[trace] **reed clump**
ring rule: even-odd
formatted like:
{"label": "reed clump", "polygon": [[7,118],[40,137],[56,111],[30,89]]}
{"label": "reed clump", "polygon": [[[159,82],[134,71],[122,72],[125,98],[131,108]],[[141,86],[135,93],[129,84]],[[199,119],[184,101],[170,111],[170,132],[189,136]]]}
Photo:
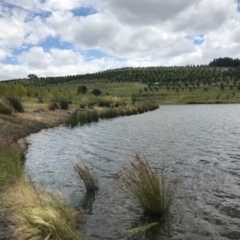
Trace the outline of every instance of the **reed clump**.
{"label": "reed clump", "polygon": [[143,210],[145,214],[153,216],[158,216],[160,217],[167,213],[171,204],[176,190],[177,180],[171,182],[167,181],[163,168],[159,174],[150,166],[146,160],[141,158],[137,153],[134,159],[131,163],[129,167],[124,167],[120,178],[116,182],[118,186],[138,203]]}
{"label": "reed clump", "polygon": [[50,240],[79,240],[80,236],[76,228],[75,218],[79,215],[77,212],[73,213],[67,204],[60,198],[37,190],[32,183],[27,183],[23,181],[19,180],[9,188],[1,194],[1,200],[3,205],[10,214],[10,220],[13,224],[11,227],[15,238],[23,240],[43,240],[41,239]]}
{"label": "reed clump", "polygon": [[76,171],[79,176],[83,181],[86,188],[87,192],[93,192],[97,190],[98,188],[98,184],[97,180],[92,174],[87,166],[82,167],[77,164],[74,166],[74,170]]}

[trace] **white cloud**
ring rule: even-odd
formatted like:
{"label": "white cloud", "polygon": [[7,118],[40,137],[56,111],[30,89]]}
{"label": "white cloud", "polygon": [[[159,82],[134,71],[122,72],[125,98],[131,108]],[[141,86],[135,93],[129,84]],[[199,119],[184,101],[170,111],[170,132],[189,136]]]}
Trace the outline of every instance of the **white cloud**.
{"label": "white cloud", "polygon": [[[4,0],[4,2],[18,7],[11,7],[0,2],[0,62],[7,57],[15,57],[18,61],[17,65],[1,64],[3,70],[0,74],[0,78],[19,76],[26,76],[29,71],[40,75],[55,75],[90,72],[125,66],[137,66],[199,64],[207,63],[216,57],[222,57],[226,56],[237,57],[240,49],[240,21],[236,0],[183,0],[179,1],[173,0],[128,0],[48,0],[44,1],[36,0]],[[45,49],[41,44],[51,37],[59,37],[60,42],[69,42],[73,49],[64,49],[64,43],[61,50],[58,46],[52,45],[55,41],[45,43]],[[98,49],[108,57],[92,59],[82,56],[81,51],[86,52],[91,49]],[[71,10],[78,9],[82,7],[93,7],[97,13],[87,16],[76,16]],[[22,49],[26,48],[19,56],[14,56],[14,49]],[[194,44],[194,40],[203,40],[202,44]]]}

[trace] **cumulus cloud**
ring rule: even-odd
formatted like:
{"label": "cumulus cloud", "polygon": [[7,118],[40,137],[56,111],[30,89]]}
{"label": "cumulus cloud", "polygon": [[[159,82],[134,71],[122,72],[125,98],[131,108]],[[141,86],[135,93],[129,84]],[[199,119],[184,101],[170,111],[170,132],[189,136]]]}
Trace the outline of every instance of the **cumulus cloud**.
{"label": "cumulus cloud", "polygon": [[[5,70],[0,73],[0,79],[11,78],[15,76],[26,76],[28,71],[33,72],[41,76],[93,72],[113,67],[165,65],[206,64],[214,58],[228,56],[237,58],[240,47],[239,14],[236,0],[183,0],[179,1],[173,0],[133,0],[129,1],[123,0],[35,0],[3,0],[0,4],[0,67]],[[88,50],[99,49],[104,56],[91,57],[91,61],[87,56]],[[80,11],[86,7],[92,14],[84,14]],[[51,38],[60,39],[57,46],[55,41],[49,42]],[[16,58],[17,62],[8,62],[8,58]],[[84,51],[85,55],[80,54]]]}

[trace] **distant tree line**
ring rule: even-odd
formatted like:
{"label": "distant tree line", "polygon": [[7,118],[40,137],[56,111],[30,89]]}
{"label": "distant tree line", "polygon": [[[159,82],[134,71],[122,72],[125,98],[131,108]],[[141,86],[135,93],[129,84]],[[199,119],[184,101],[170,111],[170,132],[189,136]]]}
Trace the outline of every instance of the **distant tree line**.
{"label": "distant tree line", "polygon": [[209,63],[209,66],[214,67],[239,67],[240,65],[240,60],[238,58],[234,59],[227,57],[223,58],[221,58],[215,59]]}

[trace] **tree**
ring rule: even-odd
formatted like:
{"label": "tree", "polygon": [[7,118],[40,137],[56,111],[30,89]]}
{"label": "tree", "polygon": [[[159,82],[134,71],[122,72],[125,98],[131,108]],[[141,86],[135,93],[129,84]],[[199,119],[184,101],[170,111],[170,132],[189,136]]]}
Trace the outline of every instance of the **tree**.
{"label": "tree", "polygon": [[38,79],[37,75],[33,74],[29,74],[28,77],[28,78],[33,79]]}

